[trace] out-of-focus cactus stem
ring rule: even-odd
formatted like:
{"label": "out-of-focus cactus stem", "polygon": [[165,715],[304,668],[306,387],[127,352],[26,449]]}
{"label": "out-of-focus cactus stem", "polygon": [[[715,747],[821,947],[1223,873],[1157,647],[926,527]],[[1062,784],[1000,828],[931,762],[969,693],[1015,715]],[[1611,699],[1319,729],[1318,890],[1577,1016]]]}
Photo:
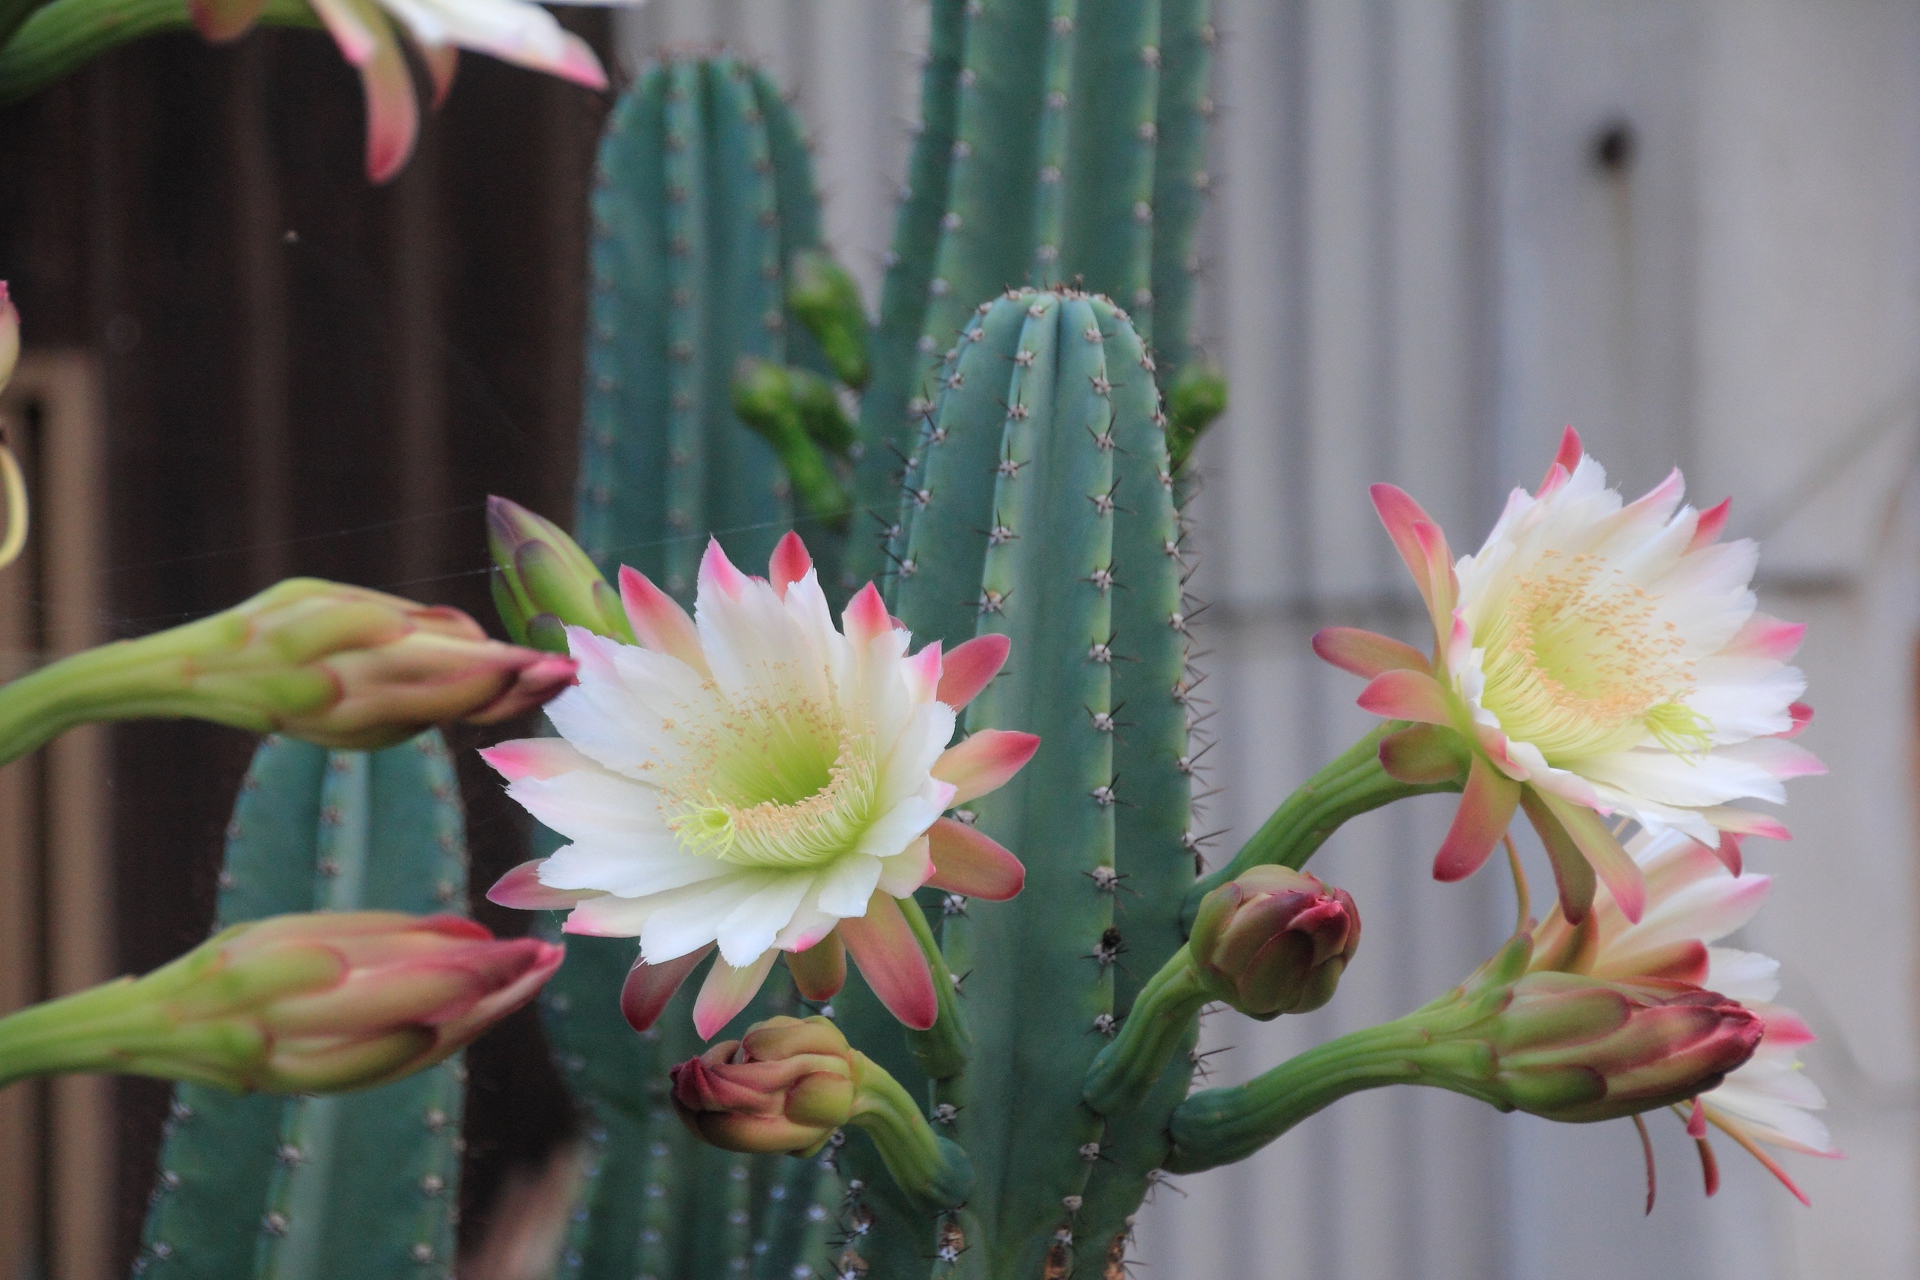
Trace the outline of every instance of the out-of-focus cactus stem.
{"label": "out-of-focus cactus stem", "polygon": [[795,253],[789,265],[788,308],[815,339],[837,378],[856,391],[865,387],[872,373],[866,348],[868,322],[858,285],[832,255],[823,249],[807,248]]}
{"label": "out-of-focus cactus stem", "polygon": [[[733,381],[734,409],[738,417],[773,447],[787,473],[794,493],[811,517],[838,530],[845,530],[850,514],[846,493],[809,428],[809,417],[803,411],[802,382],[786,367],[745,355],[736,363]],[[810,399],[817,415],[819,398],[817,394]],[[826,387],[827,397],[832,400],[831,387]]]}

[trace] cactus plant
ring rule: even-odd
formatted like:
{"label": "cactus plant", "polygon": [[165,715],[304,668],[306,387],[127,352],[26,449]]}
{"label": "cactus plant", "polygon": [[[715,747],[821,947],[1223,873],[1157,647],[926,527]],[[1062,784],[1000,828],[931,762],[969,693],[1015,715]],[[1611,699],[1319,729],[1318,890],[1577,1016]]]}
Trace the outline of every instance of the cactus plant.
{"label": "cactus plant", "polygon": [[688,590],[708,532],[717,532],[735,556],[761,562],[796,514],[785,450],[813,462],[799,522],[822,555],[831,541],[823,528],[845,522],[833,467],[809,439],[770,443],[735,413],[731,380],[742,357],[831,376],[835,365],[805,328],[788,322],[790,296],[798,294],[799,312],[821,327],[842,371],[858,371],[844,326],[833,325],[845,305],[831,261],[822,256],[811,166],[798,123],[764,74],[733,57],[671,59],[648,67],[611,114],[599,157],[593,204],[588,369],[578,496],[579,541],[598,562],[646,566],[676,595]]}
{"label": "cactus plant", "polygon": [[[406,1280],[426,1274],[451,1274],[464,1074],[458,1056],[394,1083],[342,1096],[235,1096],[202,1084],[176,1087],[136,1274],[165,1278],[312,1280],[345,1275]],[[465,897],[464,826],[451,762],[437,730],[377,753],[341,752],[278,736],[264,740],[245,777],[229,829],[218,911],[221,926],[286,912],[376,907],[415,912],[460,911]]]}

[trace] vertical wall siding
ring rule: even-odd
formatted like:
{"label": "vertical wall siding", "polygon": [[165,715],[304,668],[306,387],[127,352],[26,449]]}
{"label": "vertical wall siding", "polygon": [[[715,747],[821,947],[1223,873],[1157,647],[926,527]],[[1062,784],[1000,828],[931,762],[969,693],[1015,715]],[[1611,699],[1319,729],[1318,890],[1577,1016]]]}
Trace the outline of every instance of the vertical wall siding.
{"label": "vertical wall siding", "polygon": [[[1786,962],[1785,992],[1825,1037],[1808,1055],[1848,1161],[1789,1160],[1816,1205],[1804,1211],[1741,1153],[1722,1142],[1723,1191],[1707,1202],[1679,1122],[1653,1117],[1662,1193],[1651,1217],[1631,1126],[1555,1126],[1421,1090],[1349,1098],[1247,1163],[1163,1187],[1141,1221],[1143,1275],[1264,1278],[1905,1277],[1919,1271],[1914,957],[1919,889],[1911,808],[1913,641],[1920,618],[1920,523],[1906,504],[1920,400],[1920,13],[1888,0],[1216,0],[1220,47],[1202,338],[1230,371],[1234,407],[1203,449],[1199,529],[1216,738],[1205,806],[1224,853],[1316,766],[1366,728],[1354,681],[1314,661],[1307,639],[1331,621],[1368,625],[1420,642],[1425,620],[1364,499],[1368,482],[1388,478],[1412,490],[1466,548],[1484,532],[1510,485],[1537,481],[1563,424],[1577,424],[1623,485],[1637,492],[1681,464],[1705,503],[1736,491],[1735,531],[1769,539],[1763,608],[1815,624],[1804,657],[1821,717],[1806,738],[1835,776],[1794,784],[1794,844],[1750,849],[1753,864],[1778,877],[1774,904],[1745,940]],[[722,39],[763,59],[795,90],[815,134],[835,246],[871,287],[888,235],[926,9],[914,0],[657,0],[626,20],[625,49]],[[1458,978],[1512,927],[1512,899],[1496,869],[1451,887],[1425,874],[1452,802],[1430,797],[1354,823],[1317,856],[1313,870],[1356,894],[1367,942],[1329,1009],[1263,1026],[1219,1014],[1206,1027],[1213,1082],[1239,1080],[1325,1037],[1402,1013]],[[1620,164],[1598,162],[1609,129],[1628,138]]]}

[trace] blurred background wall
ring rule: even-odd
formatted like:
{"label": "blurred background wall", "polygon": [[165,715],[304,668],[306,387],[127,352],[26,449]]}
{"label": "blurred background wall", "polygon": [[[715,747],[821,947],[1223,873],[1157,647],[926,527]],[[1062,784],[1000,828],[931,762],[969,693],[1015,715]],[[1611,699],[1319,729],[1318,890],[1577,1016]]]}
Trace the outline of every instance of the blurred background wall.
{"label": "blurred background wall", "polygon": [[[1909,1277],[1920,1273],[1920,1031],[1915,942],[1920,885],[1913,817],[1914,659],[1920,621],[1920,534],[1912,486],[1920,399],[1920,7],[1887,0],[1220,0],[1206,339],[1232,380],[1233,409],[1203,447],[1202,577],[1216,733],[1209,811],[1228,851],[1299,781],[1366,728],[1353,680],[1314,661],[1307,638],[1333,621],[1420,635],[1425,617],[1364,498],[1368,482],[1389,479],[1411,489],[1465,546],[1477,542],[1512,485],[1536,483],[1568,422],[1633,493],[1682,465],[1702,506],[1734,492],[1733,532],[1763,538],[1762,607],[1813,624],[1803,657],[1819,716],[1806,738],[1833,774],[1793,785],[1791,845],[1751,844],[1750,863],[1778,878],[1773,900],[1744,942],[1784,961],[1784,1000],[1805,1012],[1823,1038],[1806,1056],[1846,1160],[1787,1159],[1815,1205],[1804,1210],[1743,1152],[1721,1142],[1725,1187],[1709,1202],[1677,1118],[1652,1117],[1662,1185],[1649,1218],[1637,1139],[1626,1122],[1575,1129],[1497,1113],[1455,1096],[1400,1089],[1347,1099],[1248,1162],[1160,1189],[1141,1223],[1143,1276],[1417,1278]],[[910,0],[658,0],[623,20],[621,48],[635,59],[664,43],[724,40],[774,67],[813,128],[835,247],[872,285],[891,229],[892,183],[902,170],[926,10]],[[1354,891],[1367,923],[1367,945],[1328,1010],[1263,1026],[1221,1015],[1208,1027],[1215,1081],[1238,1080],[1330,1035],[1402,1013],[1452,983],[1511,929],[1510,893],[1494,871],[1453,887],[1426,878],[1451,802],[1435,797],[1355,822],[1316,859],[1314,870]]]}

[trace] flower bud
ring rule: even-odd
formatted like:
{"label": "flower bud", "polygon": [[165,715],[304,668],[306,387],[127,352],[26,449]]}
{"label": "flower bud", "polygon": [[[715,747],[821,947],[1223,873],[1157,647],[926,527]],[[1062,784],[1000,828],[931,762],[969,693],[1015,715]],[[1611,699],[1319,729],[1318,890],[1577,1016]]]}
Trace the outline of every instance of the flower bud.
{"label": "flower bud", "polygon": [[545,703],[573,681],[573,660],[489,640],[472,618],[452,607],[425,606],[374,591],[307,578],[279,583],[228,611],[168,631],[83,651],[0,689],[0,761],[13,759],[77,723],[138,718],[195,717],[259,732],[281,732],[331,748],[365,750],[397,744],[440,722],[486,724],[511,719]]}
{"label": "flower bud", "polygon": [[1328,889],[1312,875],[1271,864],[1252,868],[1204,897],[1198,910],[1189,943],[1194,969],[1207,995],[1260,1020],[1316,1009],[1330,1001],[1340,977],[1357,948],[1361,925],[1354,900],[1344,890]]}
{"label": "flower bud", "polygon": [[810,1154],[853,1117],[860,1073],[855,1053],[831,1020],[817,1016],[802,1020],[780,1016],[752,1027],[742,1040],[721,1042],[672,1070],[674,1107],[688,1127],[709,1144],[736,1152]]}
{"label": "flower bud", "polygon": [[461,918],[367,911],[287,915],[232,927],[175,961],[137,980],[123,979],[23,1011],[6,1020],[10,1035],[0,1036],[0,1080],[65,1071],[106,1070],[204,1082],[239,1091],[322,1093],[361,1089],[405,1076],[449,1057],[532,997],[559,966],[563,949],[535,938],[496,940],[484,926]]}
{"label": "flower bud", "polygon": [[574,625],[633,644],[634,635],[618,596],[578,544],[560,526],[503,497],[491,496],[488,503],[489,548],[493,561],[492,588],[500,616],[514,642],[561,654],[569,652],[563,626]]}
{"label": "flower bud", "polygon": [[1758,1045],[1765,1026],[1760,1016],[1724,996],[1683,983],[1656,981],[1609,983],[1567,973],[1534,972],[1513,983],[1503,1009],[1473,1029],[1448,1041],[1482,1040],[1489,1052],[1490,1101],[1562,1122],[1585,1122],[1616,1118],[1683,1101],[1717,1086],[1726,1074],[1746,1062]]}

